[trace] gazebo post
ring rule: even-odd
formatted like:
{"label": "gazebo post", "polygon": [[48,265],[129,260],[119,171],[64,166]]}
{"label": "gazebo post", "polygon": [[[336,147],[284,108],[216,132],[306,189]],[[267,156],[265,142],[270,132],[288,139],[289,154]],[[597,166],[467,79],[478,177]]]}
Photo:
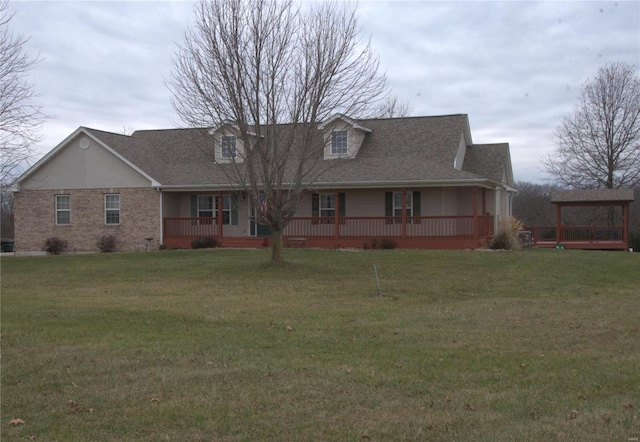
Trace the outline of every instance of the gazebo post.
{"label": "gazebo post", "polygon": [[561,238],[561,229],[562,219],[561,215],[562,211],[562,204],[560,203],[556,203],[556,245],[560,244]]}
{"label": "gazebo post", "polygon": [[625,248],[629,246],[629,241],[628,243],[629,237],[628,229],[629,227],[629,202],[622,204],[623,214],[623,243],[625,244]]}

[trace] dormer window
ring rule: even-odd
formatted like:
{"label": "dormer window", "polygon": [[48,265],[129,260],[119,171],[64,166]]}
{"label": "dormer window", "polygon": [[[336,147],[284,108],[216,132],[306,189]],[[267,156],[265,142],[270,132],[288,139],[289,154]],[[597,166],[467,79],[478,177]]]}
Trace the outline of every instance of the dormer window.
{"label": "dormer window", "polygon": [[341,114],[336,114],[327,120],[318,125],[318,129],[323,131],[323,156],[325,160],[340,159],[355,159],[357,156],[367,134],[372,132],[372,130],[362,126],[355,121]]}
{"label": "dormer window", "polygon": [[336,155],[346,155],[348,152],[348,132],[345,130],[332,130],[331,147],[331,154]]}
{"label": "dormer window", "polygon": [[236,143],[236,136],[230,135],[232,136],[222,136],[221,141],[221,154],[222,158],[227,159],[231,159],[235,158],[237,154]]}

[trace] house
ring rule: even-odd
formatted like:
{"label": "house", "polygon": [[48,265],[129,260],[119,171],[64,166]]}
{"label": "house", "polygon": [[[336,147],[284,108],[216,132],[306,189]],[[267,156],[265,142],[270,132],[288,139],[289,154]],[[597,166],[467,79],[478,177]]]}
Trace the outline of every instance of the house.
{"label": "house", "polygon": [[[216,238],[222,247],[259,247],[268,244],[269,229],[255,221],[254,208],[246,194],[231,181],[223,169],[243,147],[233,134],[231,124],[212,129],[144,130],[125,135],[80,127],[23,174],[17,181],[15,197],[15,247],[18,253],[41,252],[46,238],[57,237],[66,240],[70,251],[97,251],[96,240],[104,235],[114,235],[118,241],[118,250],[128,251],[189,246],[194,239],[204,237]],[[390,238],[400,247],[457,249],[483,247],[496,230],[499,219],[511,216],[511,200],[515,190],[508,144],[473,144],[467,114],[440,116],[356,120],[338,114],[316,126],[328,141],[317,147],[322,162],[342,165],[329,168],[311,184],[300,200],[295,216],[283,232],[284,244],[314,247],[359,247],[374,238]],[[203,141],[217,140],[214,152],[200,148]]]}

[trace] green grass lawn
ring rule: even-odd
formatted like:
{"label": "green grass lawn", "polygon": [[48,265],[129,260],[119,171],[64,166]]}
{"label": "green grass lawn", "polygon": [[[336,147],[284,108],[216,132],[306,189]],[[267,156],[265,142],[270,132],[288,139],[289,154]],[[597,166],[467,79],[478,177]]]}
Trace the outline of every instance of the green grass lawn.
{"label": "green grass lawn", "polygon": [[[389,440],[480,441],[637,441],[640,436],[640,254],[559,250],[524,250],[513,252],[452,251],[336,251],[286,250],[286,268],[269,267],[269,251],[241,250],[207,250],[2,259],[1,302],[1,422],[2,440],[83,441]],[[373,265],[377,265],[383,297],[378,297]]]}

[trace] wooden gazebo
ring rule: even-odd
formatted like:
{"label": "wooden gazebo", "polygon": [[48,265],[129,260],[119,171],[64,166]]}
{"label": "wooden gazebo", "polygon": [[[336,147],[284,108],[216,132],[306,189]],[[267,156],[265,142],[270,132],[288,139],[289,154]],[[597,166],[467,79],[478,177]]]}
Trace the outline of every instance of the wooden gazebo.
{"label": "wooden gazebo", "polygon": [[[629,232],[629,204],[634,201],[634,194],[633,189],[598,189],[596,190],[556,190],[551,193],[551,202],[556,205],[556,217],[555,240],[556,246],[577,249],[599,249],[626,250],[628,246]],[[605,226],[571,226],[563,225],[562,218],[562,209],[566,207],[622,207],[621,225]]]}

